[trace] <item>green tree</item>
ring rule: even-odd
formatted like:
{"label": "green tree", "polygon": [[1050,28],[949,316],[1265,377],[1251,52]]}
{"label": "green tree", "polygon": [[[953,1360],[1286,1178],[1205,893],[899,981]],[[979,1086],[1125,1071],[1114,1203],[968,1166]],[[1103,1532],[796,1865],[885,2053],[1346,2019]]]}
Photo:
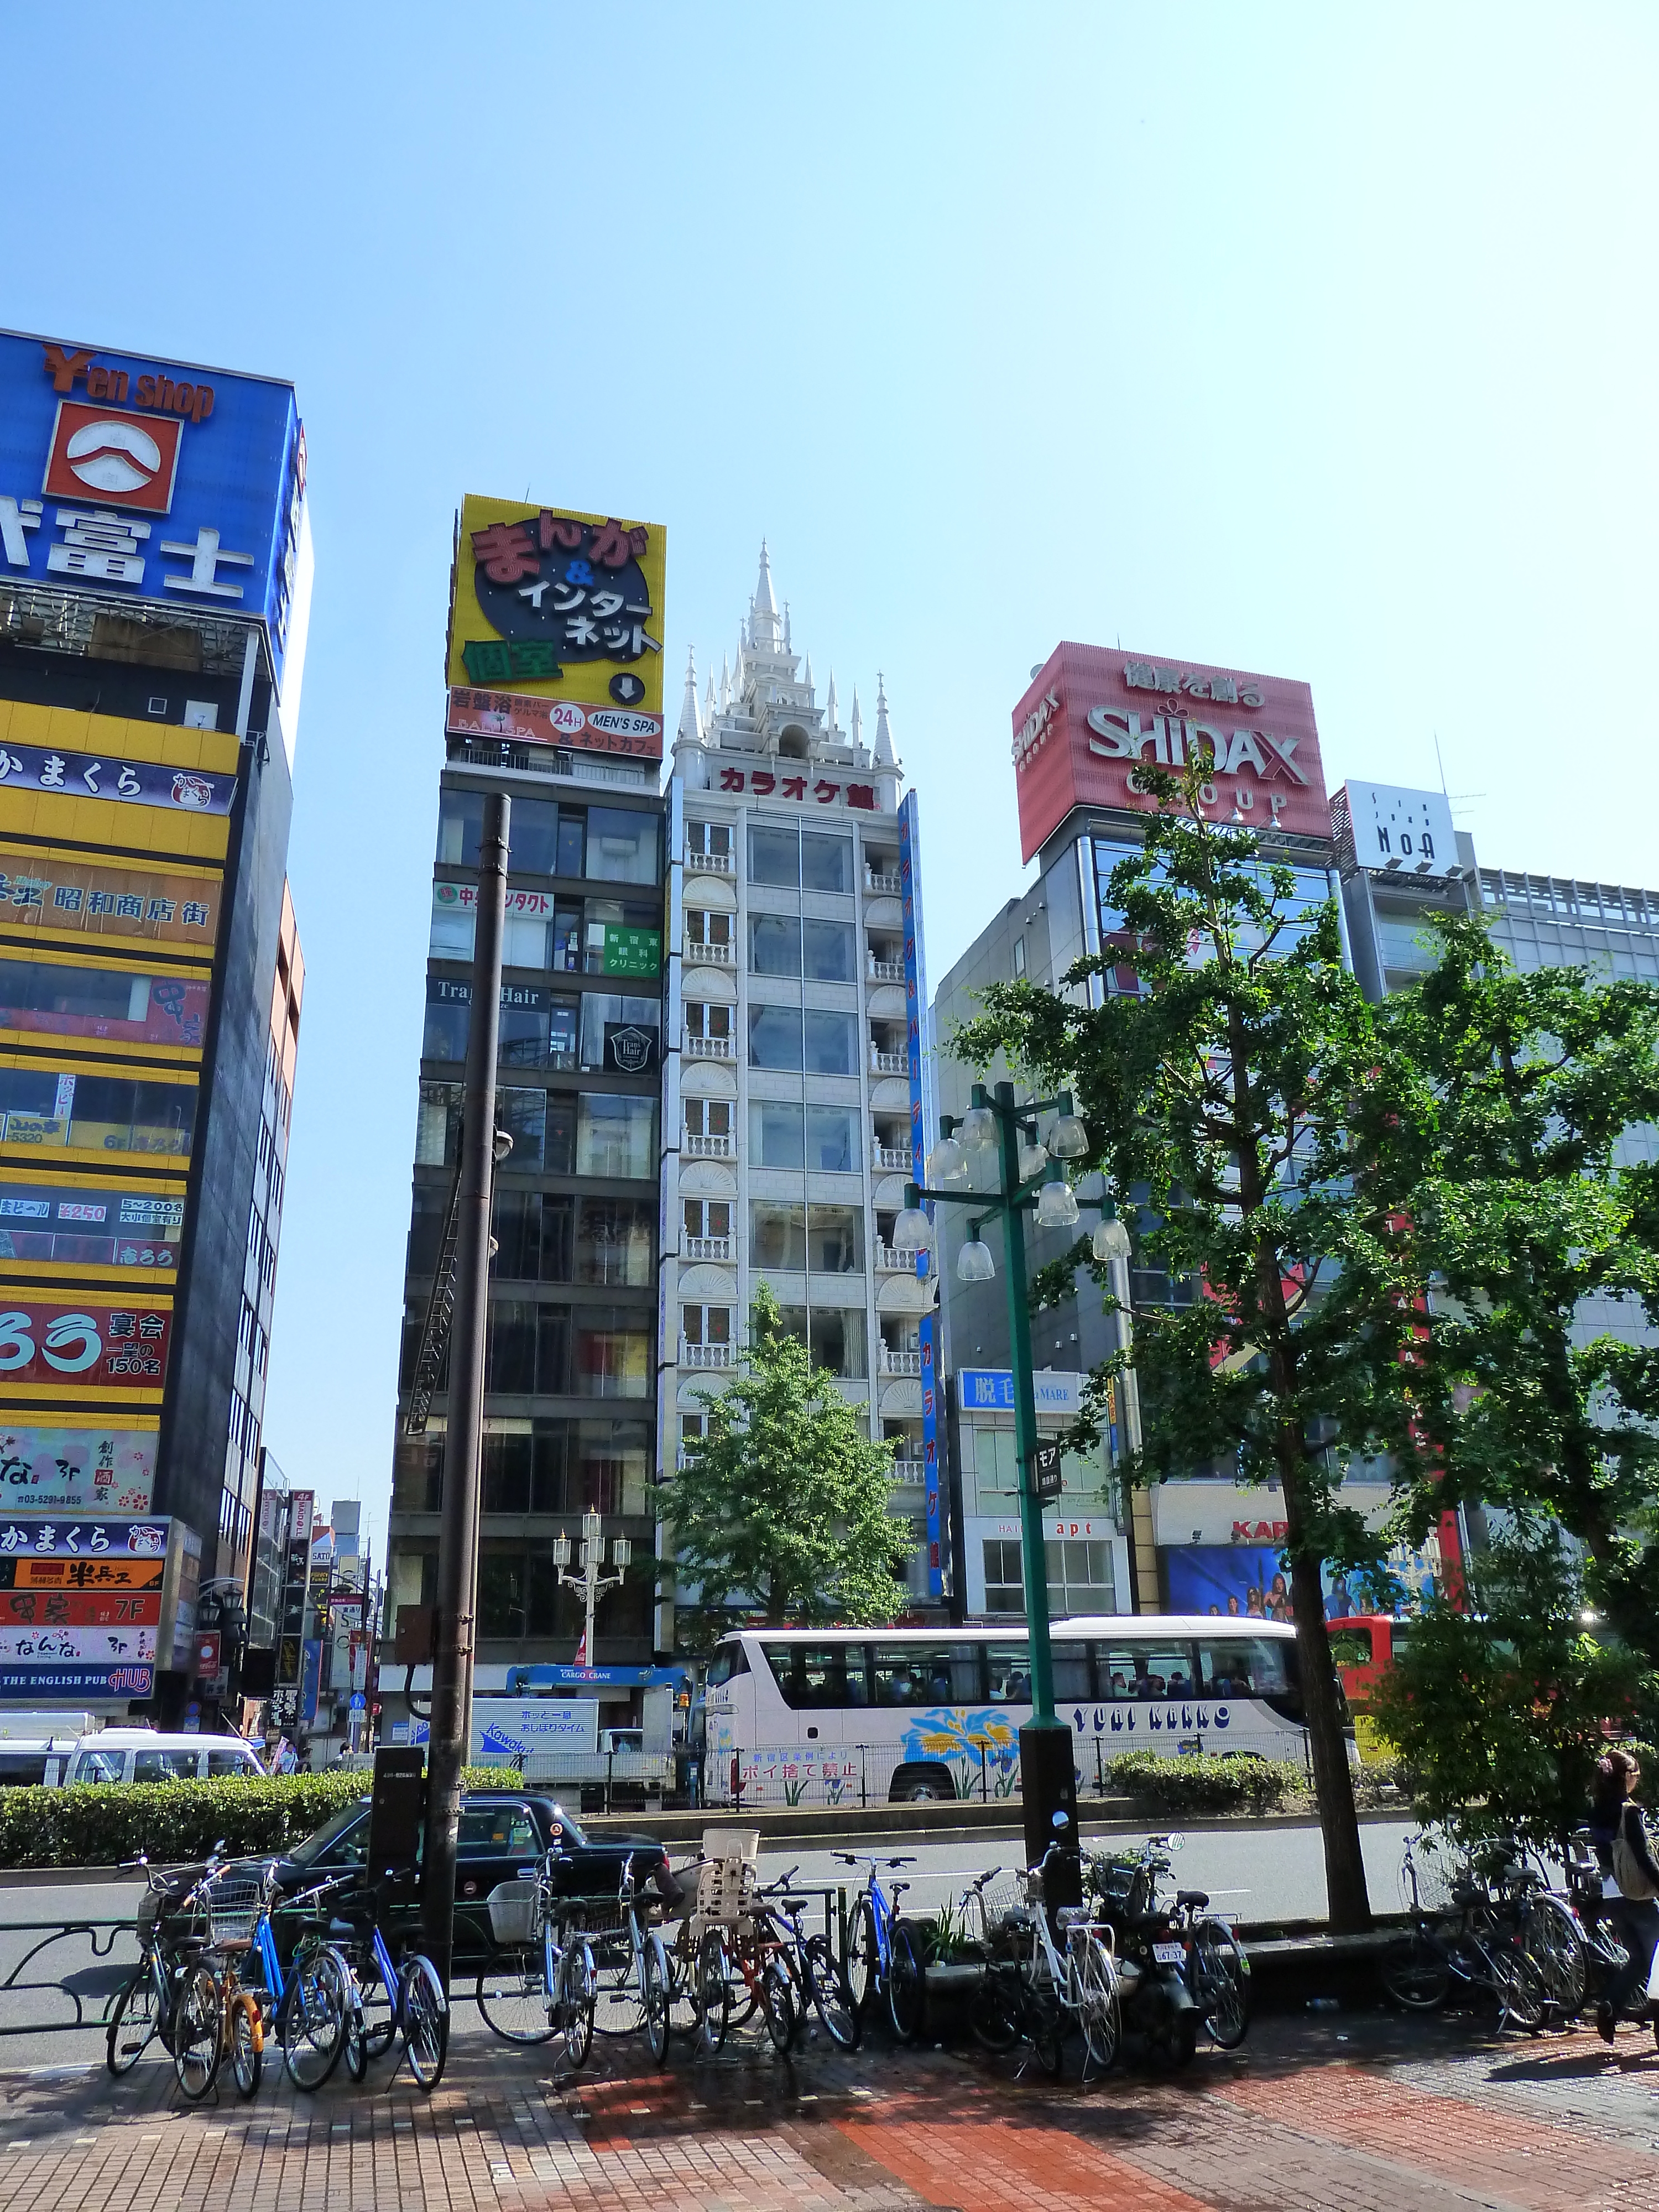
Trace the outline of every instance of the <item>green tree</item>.
{"label": "green tree", "polygon": [[904,1530],[889,1514],[893,1447],[867,1436],[860,1411],[841,1396],[829,1371],[814,1367],[808,1349],[786,1330],[771,1291],[763,1283],[757,1290],[741,1367],[726,1389],[701,1393],[708,1409],[706,1432],[684,1443],[684,1465],[659,1492],[659,1516],[671,1528],[678,1581],[696,1588],[696,1600],[685,1607],[690,1641],[708,1644],[735,1620],[759,1617],[768,1623],[889,1622],[909,1603],[899,1571],[909,1547]]}
{"label": "green tree", "polygon": [[[994,987],[951,1048],[978,1067],[999,1052],[1046,1086],[1069,1086],[1090,1130],[1091,1158],[1118,1193],[1146,1197],[1139,1243],[1178,1286],[1171,1304],[1137,1310],[1133,1358],[1140,1393],[1145,1445],[1127,1479],[1150,1483],[1219,1462],[1246,1481],[1281,1485],[1296,1634],[1334,1926],[1361,1929],[1370,1911],[1340,1705],[1325,1625],[1322,1567],[1382,1574],[1381,1542],[1340,1493],[1344,1456],[1413,1450],[1400,1376],[1411,1342],[1412,1291],[1378,1175],[1358,1188],[1350,1174],[1349,1130],[1359,1125],[1376,1159],[1390,1161],[1389,1131],[1413,1131],[1423,1103],[1377,1036],[1372,1010],[1344,965],[1334,905],[1300,915],[1291,869],[1263,863],[1253,834],[1205,817],[1206,762],[1179,774],[1145,765],[1137,773],[1160,802],[1140,850],[1116,866],[1107,891],[1124,925],[1104,957],[1077,963],[1065,981],[1133,968],[1140,987],[1093,1008],[1025,984]],[[1082,1243],[1038,1291],[1060,1295],[1090,1252]],[[1091,1401],[1129,1357],[1120,1352],[1094,1378]],[[1095,1267],[1112,1311],[1108,1270]]]}
{"label": "green tree", "polygon": [[1468,1837],[1518,1833],[1553,1846],[1583,1819],[1593,1766],[1606,1747],[1603,1722],[1630,1719],[1652,1695],[1652,1679],[1626,1646],[1591,1636],[1587,1631],[1582,1558],[1550,1516],[1529,1510],[1506,1522],[1470,1566],[1465,1602],[1455,1607],[1441,1597],[1427,1604],[1370,1703],[1370,1716],[1409,1762],[1418,1812]]}
{"label": "green tree", "polygon": [[[1655,1668],[1659,1656],[1659,1172],[1652,1158],[1621,1165],[1621,1136],[1659,1120],[1659,989],[1632,981],[1605,981],[1578,968],[1516,972],[1477,918],[1461,917],[1439,925],[1440,959],[1419,985],[1380,1011],[1384,1035],[1433,1087],[1433,1116],[1420,1126],[1406,1216],[1415,1267],[1433,1285],[1431,1323],[1413,1376],[1422,1431],[1437,1444],[1449,1497],[1518,1509],[1528,1530],[1552,1516],[1584,1547],[1588,1601],[1617,1638]],[[1606,1326],[1614,1307],[1637,1328],[1616,1338]]]}

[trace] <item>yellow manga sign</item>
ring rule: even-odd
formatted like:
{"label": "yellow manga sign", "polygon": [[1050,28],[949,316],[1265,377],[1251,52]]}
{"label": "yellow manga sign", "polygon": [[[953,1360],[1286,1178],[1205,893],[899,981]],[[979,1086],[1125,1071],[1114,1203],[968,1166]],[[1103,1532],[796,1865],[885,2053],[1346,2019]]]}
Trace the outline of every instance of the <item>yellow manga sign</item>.
{"label": "yellow manga sign", "polygon": [[556,700],[601,713],[661,720],[665,534],[660,526],[468,495],[460,514],[453,583],[447,661],[448,685]]}

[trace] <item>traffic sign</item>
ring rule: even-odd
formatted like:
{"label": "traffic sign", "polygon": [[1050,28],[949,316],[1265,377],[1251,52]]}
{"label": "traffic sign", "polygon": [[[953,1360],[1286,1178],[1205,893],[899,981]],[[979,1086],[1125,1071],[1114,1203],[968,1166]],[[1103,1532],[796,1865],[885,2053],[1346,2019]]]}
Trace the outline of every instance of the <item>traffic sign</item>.
{"label": "traffic sign", "polygon": [[362,1712],[367,1710],[367,1701],[364,1693],[361,1692],[356,1692],[352,1694],[349,1703],[349,1711],[355,1713]]}

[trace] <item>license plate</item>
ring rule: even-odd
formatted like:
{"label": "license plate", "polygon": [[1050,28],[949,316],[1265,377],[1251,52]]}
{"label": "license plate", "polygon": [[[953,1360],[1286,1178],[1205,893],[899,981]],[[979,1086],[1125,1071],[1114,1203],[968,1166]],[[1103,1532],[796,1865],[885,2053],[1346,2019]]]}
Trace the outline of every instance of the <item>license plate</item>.
{"label": "license plate", "polygon": [[1157,1942],[1152,1946],[1155,1960],[1159,1964],[1179,1966],[1184,1962],[1185,1953],[1183,1945],[1173,1942]]}

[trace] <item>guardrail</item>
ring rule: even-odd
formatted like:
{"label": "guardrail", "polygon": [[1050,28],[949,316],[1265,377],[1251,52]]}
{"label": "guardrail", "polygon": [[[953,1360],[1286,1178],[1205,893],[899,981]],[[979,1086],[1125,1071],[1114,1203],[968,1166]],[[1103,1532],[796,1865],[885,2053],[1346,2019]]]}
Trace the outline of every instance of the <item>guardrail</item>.
{"label": "guardrail", "polygon": [[[0,2037],[65,2033],[104,2028],[115,1999],[130,1978],[140,1956],[133,1913],[120,1917],[78,1916],[0,1924],[0,1942],[9,1951],[12,1936],[37,1937],[0,1978]],[[79,1938],[85,1943],[77,1966],[60,1955],[52,1962],[59,1969],[54,1979],[34,1978],[30,1972],[37,1960]],[[17,2018],[16,2005],[50,1996],[60,2002],[47,2011],[72,2008],[72,2017]],[[115,1955],[124,1936],[121,1956]]]}

